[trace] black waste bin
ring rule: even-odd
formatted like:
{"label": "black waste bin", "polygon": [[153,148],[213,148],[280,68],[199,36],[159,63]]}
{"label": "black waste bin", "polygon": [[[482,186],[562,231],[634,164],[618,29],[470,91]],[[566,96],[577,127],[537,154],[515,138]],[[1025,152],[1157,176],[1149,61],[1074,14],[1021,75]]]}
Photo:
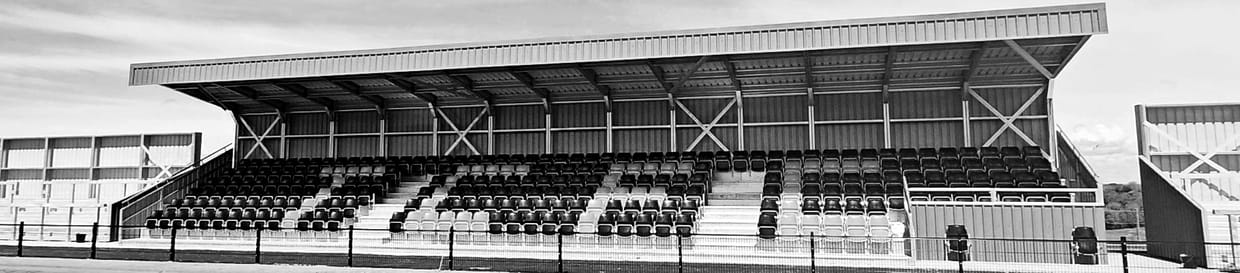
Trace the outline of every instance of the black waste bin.
{"label": "black waste bin", "polygon": [[86,242],[87,234],[77,233],[79,234],[75,234],[75,242],[80,243],[84,243]]}

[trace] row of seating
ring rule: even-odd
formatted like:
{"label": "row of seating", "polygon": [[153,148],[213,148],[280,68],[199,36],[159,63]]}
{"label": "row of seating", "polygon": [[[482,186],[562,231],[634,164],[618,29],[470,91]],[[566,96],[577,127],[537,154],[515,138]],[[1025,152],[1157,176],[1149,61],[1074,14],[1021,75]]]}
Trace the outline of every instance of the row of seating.
{"label": "row of seating", "polygon": [[566,186],[571,185],[586,186],[584,185],[596,186],[600,185],[605,181],[605,176],[601,175],[548,175],[530,174],[532,175],[488,176],[484,175],[478,176],[471,175],[459,176],[434,176],[431,178],[430,185],[443,186],[449,183],[453,183],[457,185],[518,185],[516,186],[561,185]]}
{"label": "row of seating", "polygon": [[333,179],[329,177],[320,177],[313,175],[276,175],[254,174],[240,175],[242,174],[228,174],[226,175],[217,175],[206,179],[200,183],[204,185],[325,185],[333,183]]}
{"label": "row of seating", "polygon": [[[910,194],[909,200],[914,201],[960,202],[992,202],[996,199],[989,193],[967,192],[950,192],[918,193],[915,192]],[[997,197],[1000,202],[1052,202],[1061,203],[1072,202],[1073,198],[1071,193],[1067,193],[1057,192],[1053,193],[1033,192],[999,192]]]}
{"label": "row of seating", "polygon": [[252,196],[246,197],[235,197],[231,196],[215,197],[187,197],[180,199],[174,199],[165,207],[174,209],[185,208],[229,208],[233,207],[246,208],[297,208],[301,206],[302,197],[256,197]]}
{"label": "row of seating", "polygon": [[280,222],[284,217],[286,210],[282,209],[204,209],[170,208],[163,210],[157,210],[146,220],[146,227],[150,229],[167,229],[174,228],[197,229],[248,229],[252,228],[261,229],[280,229]]}
{"label": "row of seating", "polygon": [[[471,197],[448,197],[434,206],[434,210],[439,212],[448,211],[460,212],[465,211],[476,212],[480,211],[491,212],[524,212],[539,211],[546,212],[550,211],[559,212],[584,212],[591,200],[590,198],[561,198],[527,199],[490,198],[486,197],[477,198]],[[415,205],[420,208],[421,200],[434,200],[432,199],[414,199],[405,204],[407,209]]]}
{"label": "row of seating", "polygon": [[[761,214],[766,215],[773,215],[786,212],[794,212],[813,215],[822,214],[839,215],[843,214],[852,215],[883,215],[888,214],[888,200],[884,199],[870,199],[866,200],[854,199],[845,199],[842,201],[838,199],[804,199],[799,202],[795,199],[781,200],[774,200],[768,199],[762,201],[760,207]],[[894,209],[904,209],[903,198],[894,198],[890,200],[899,200],[890,203],[895,205]]]}
{"label": "row of seating", "polygon": [[945,172],[934,171],[906,173],[905,178],[910,187],[948,187],[1013,188],[1017,187],[1024,188],[1061,188],[1065,186],[1057,173],[1050,171],[1039,171],[1035,172],[1021,171],[1008,172],[1004,171],[989,172],[952,170]]}
{"label": "row of seating", "polygon": [[301,231],[339,231],[342,226],[348,226],[356,216],[354,210],[335,208],[317,208],[312,211],[302,211],[297,221],[296,230]]}
{"label": "row of seating", "polygon": [[890,219],[885,215],[872,215],[868,216],[856,215],[812,215],[782,214],[777,220],[774,215],[766,215],[759,219],[759,237],[764,238],[773,238],[777,236],[816,235],[832,238],[847,237],[861,239],[889,239],[894,236],[901,236],[893,232]]}

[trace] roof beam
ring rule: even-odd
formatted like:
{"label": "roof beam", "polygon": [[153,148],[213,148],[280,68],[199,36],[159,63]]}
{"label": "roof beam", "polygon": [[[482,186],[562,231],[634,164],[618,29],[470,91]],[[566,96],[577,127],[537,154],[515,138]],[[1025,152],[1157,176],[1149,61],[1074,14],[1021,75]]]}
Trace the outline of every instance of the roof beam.
{"label": "roof beam", "polygon": [[978,45],[977,49],[973,51],[970,55],[969,60],[969,65],[963,73],[963,82],[967,83],[971,82],[976,75],[977,69],[980,65],[982,57],[985,51],[985,44],[983,43]]}
{"label": "roof beam", "polygon": [[1009,39],[1010,40],[1003,40],[1014,52],[1024,59],[1034,68],[1040,73],[1047,79],[1054,79],[1056,75],[1052,73],[1039,62],[1022,47],[1014,41]]}
{"label": "roof beam", "polygon": [[453,93],[461,94],[461,95],[481,101],[488,101],[491,99],[489,93],[481,92],[474,89],[474,81],[466,75],[446,75],[449,80],[465,91],[464,93],[460,92],[456,92],[456,90],[452,90]]}
{"label": "roof beam", "polygon": [[335,115],[336,105],[332,100],[324,98],[318,98],[310,97],[309,93],[310,90],[299,84],[295,83],[271,83],[275,86],[281,89],[289,92],[318,105],[324,108],[328,116],[329,120],[335,121]]}
{"label": "roof beam", "polygon": [[896,47],[888,47],[888,50],[885,56],[883,77],[882,78],[882,98],[885,104],[889,99],[889,90],[893,73],[894,68],[894,64],[896,57]]}
{"label": "roof beam", "polygon": [[362,87],[351,81],[344,81],[328,80],[328,82],[348,92],[349,94],[367,101],[371,103],[380,117],[380,119],[386,119],[386,113],[384,100],[380,97],[371,96],[362,94]]}
{"label": "roof beam", "polygon": [[738,80],[736,68],[734,63],[729,59],[724,61],[724,65],[727,71],[729,80],[731,84],[736,91],[742,91],[742,83]]}
{"label": "roof beam", "polygon": [[233,87],[217,86],[222,88],[233,92],[246,98],[251,100],[265,105],[275,110],[279,113],[285,112],[286,105],[279,101],[275,101],[260,99],[258,96],[257,91],[250,87],[246,86],[233,86]]}
{"label": "roof beam", "polygon": [[417,98],[430,105],[434,105],[439,103],[439,98],[436,98],[433,94],[418,92],[418,86],[414,83],[401,78],[392,76],[382,78],[387,80],[388,82],[408,93]]}
{"label": "roof beam", "polygon": [[550,104],[550,93],[547,89],[543,88],[538,88],[535,84],[534,79],[529,73],[525,72],[511,72],[507,72],[512,76],[525,87],[534,93],[540,98],[543,103],[544,108],[545,112],[549,112],[551,107]]}
{"label": "roof beam", "polygon": [[803,57],[803,78],[805,88],[812,88],[814,83],[813,70],[812,72],[813,64],[813,58],[809,52],[804,52],[802,57]]}
{"label": "roof beam", "polygon": [[1058,76],[1063,70],[1066,66],[1062,64],[1067,64],[1073,58],[1089,39],[1091,36],[1087,35],[1081,37],[1079,42],[1075,45],[1065,58],[1059,63],[1061,63],[1056,69],[1053,74],[1054,76]]}
{"label": "roof beam", "polygon": [[685,84],[689,80],[697,73],[702,65],[708,60],[709,56],[702,56],[692,65],[683,72],[680,78],[672,87],[668,92],[669,93],[675,95]]}

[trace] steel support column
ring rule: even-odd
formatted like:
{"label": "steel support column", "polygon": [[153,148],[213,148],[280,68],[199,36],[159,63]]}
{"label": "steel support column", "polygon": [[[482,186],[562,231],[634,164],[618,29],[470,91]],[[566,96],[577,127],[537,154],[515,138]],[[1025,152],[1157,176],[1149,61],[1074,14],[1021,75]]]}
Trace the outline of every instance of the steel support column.
{"label": "steel support column", "polygon": [[437,155],[441,152],[439,148],[439,116],[437,106],[433,104],[428,104],[429,109],[431,113],[432,123],[432,139],[431,141],[432,155]]}
{"label": "steel support column", "polygon": [[964,82],[961,87],[961,98],[963,130],[963,142],[964,146],[968,147],[972,146],[971,125],[971,112],[969,98],[970,87],[968,82]]}
{"label": "steel support column", "polygon": [[544,118],[545,124],[544,128],[545,138],[545,142],[544,153],[548,154],[552,154],[553,150],[552,143],[553,143],[551,130],[552,124],[552,115],[549,111],[544,114],[545,120]]}
{"label": "steel support column", "polygon": [[814,94],[814,89],[811,87],[807,89],[807,107],[808,115],[807,113],[808,137],[808,147],[811,149],[816,149],[816,121],[815,114],[816,102]]}
{"label": "steel support column", "polygon": [[1055,78],[1048,78],[1046,84],[1046,97],[1047,117],[1048,143],[1048,148],[1050,159],[1054,171],[1059,171],[1060,167],[1059,152],[1057,132],[1057,127],[1055,124],[1054,113],[1053,94]]}
{"label": "steel support column", "polygon": [[744,117],[745,113],[744,112],[743,96],[741,90],[735,90],[735,98],[737,102],[737,150],[742,151],[746,150],[745,142],[745,138],[744,125],[745,124]]}

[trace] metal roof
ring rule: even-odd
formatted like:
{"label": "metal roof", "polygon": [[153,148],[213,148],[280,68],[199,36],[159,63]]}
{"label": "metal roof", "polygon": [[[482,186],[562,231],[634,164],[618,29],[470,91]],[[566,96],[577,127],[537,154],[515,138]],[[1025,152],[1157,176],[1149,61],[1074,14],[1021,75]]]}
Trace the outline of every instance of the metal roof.
{"label": "metal roof", "polygon": [[[945,14],[610,35],[266,56],[191,61],[133,64],[129,85],[161,84],[228,109],[250,111],[416,107],[431,102],[443,104],[477,104],[482,100],[496,103],[580,100],[598,100],[605,94],[613,98],[634,98],[705,95],[742,90],[747,93],[803,91],[809,86],[820,92],[939,87],[956,86],[963,82],[1027,83],[1041,81],[1048,72],[1056,75],[1091,35],[1107,33],[1104,3]],[[1032,58],[1050,71],[1040,71],[1027,62]],[[1014,41],[1020,52],[1004,42]]]}

